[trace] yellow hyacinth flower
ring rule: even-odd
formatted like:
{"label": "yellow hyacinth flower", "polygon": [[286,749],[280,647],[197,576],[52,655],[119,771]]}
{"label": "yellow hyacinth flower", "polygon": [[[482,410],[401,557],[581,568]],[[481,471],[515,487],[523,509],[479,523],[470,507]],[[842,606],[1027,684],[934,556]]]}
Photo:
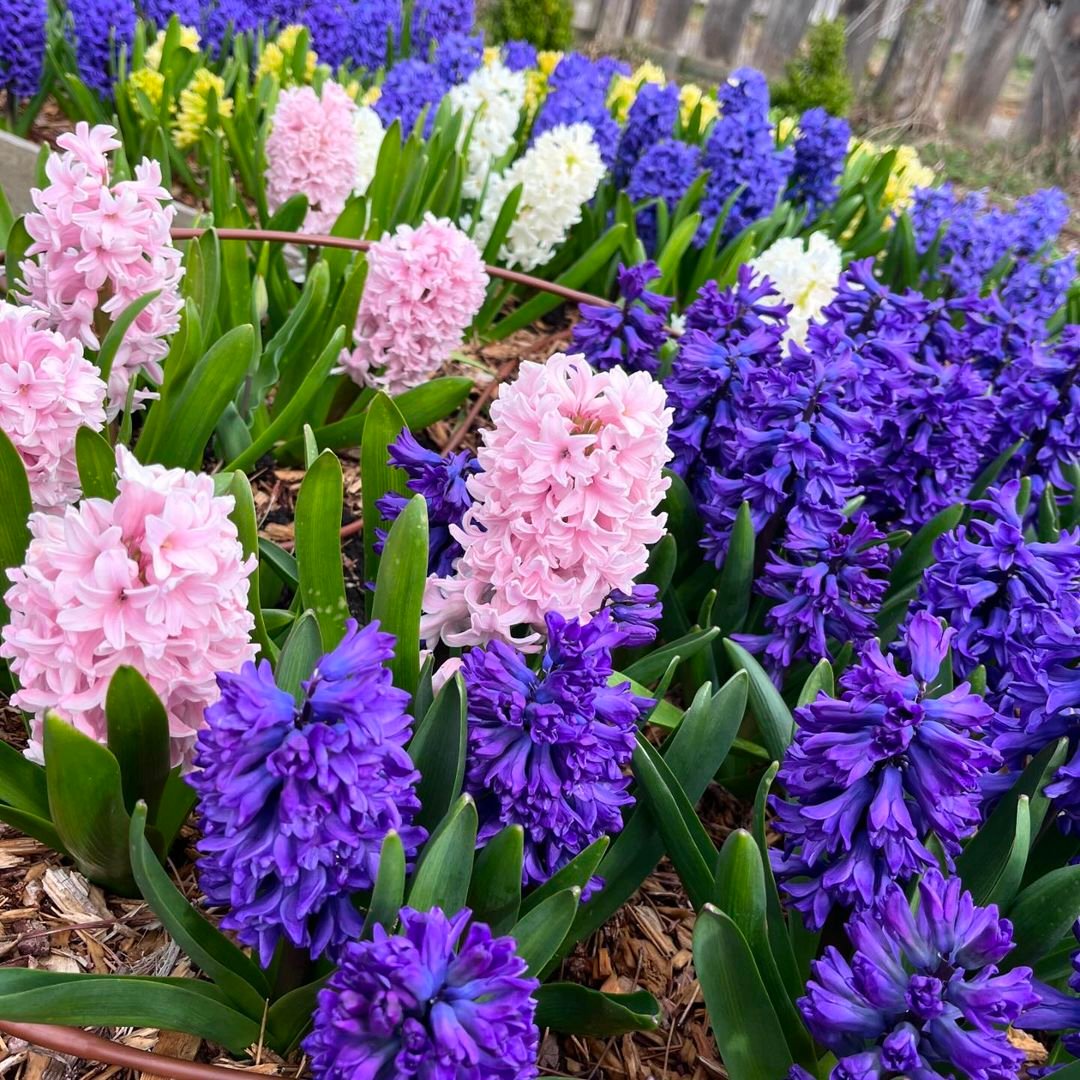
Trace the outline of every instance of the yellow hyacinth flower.
{"label": "yellow hyacinth flower", "polygon": [[797,137],[799,133],[796,118],[789,116],[782,116],[776,126],[776,140],[778,144],[782,145],[787,143],[790,138]]}
{"label": "yellow hyacinth flower", "polygon": [[376,86],[372,87],[364,93],[361,99],[362,104],[368,106],[373,106],[378,102],[381,97],[381,86]]}
{"label": "yellow hyacinth flower", "polygon": [[700,127],[701,131],[719,115],[719,106],[717,100],[703,91],[699,85],[688,83],[680,87],[680,117],[683,125],[688,125],[697,107],[701,106]]}
{"label": "yellow hyacinth flower", "polygon": [[220,115],[232,116],[233,100],[225,96],[224,80],[206,68],[201,68],[196,71],[188,85],[180,93],[180,110],[177,117],[177,129],[173,136],[178,148],[185,149],[197,144],[206,127],[208,120],[208,101],[211,90],[216,95],[217,111]]}
{"label": "yellow hyacinth flower", "polygon": [[538,53],[537,58],[537,65],[540,72],[546,77],[550,76],[563,56],[563,51],[547,50],[543,50]]}
{"label": "yellow hyacinth flower", "polygon": [[[145,63],[148,68],[157,71],[160,67],[166,35],[166,30],[159,30],[154,40],[147,48],[145,54]],[[199,52],[200,35],[194,27],[186,26],[180,26],[179,47],[193,53]]]}
{"label": "yellow hyacinth flower", "polygon": [[607,100],[607,106],[621,123],[625,121],[641,87],[647,83],[653,83],[661,86],[666,84],[666,77],[663,69],[651,62],[645,61],[628,76],[618,75],[613,81]]}
{"label": "yellow hyacinth flower", "polygon": [[[301,33],[305,32],[305,27],[297,24],[284,27],[275,41],[264,45],[256,72],[257,79],[267,74],[275,76],[282,85],[287,85],[293,81],[293,60]],[[312,82],[317,62],[317,54],[308,48],[305,59],[304,82],[308,84]]]}
{"label": "yellow hyacinth flower", "polygon": [[497,46],[488,46],[484,48],[483,57],[483,62],[485,66],[490,67],[494,65],[500,58],[501,54],[501,49]]}
{"label": "yellow hyacinth flower", "polygon": [[157,109],[160,104],[165,82],[165,77],[161,72],[147,68],[141,68],[132,72],[128,78],[126,84],[129,97],[133,105],[138,106],[138,91],[144,93],[152,106]]}

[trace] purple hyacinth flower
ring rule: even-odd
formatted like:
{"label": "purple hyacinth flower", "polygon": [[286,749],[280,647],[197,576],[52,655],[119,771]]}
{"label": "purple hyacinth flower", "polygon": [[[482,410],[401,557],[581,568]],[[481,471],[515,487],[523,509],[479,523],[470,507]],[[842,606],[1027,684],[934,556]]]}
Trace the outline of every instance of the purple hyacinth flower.
{"label": "purple hyacinth flower", "polygon": [[388,48],[399,48],[402,28],[402,0],[366,0],[352,6],[350,12],[350,28],[347,46],[352,59],[356,65],[369,71],[375,71],[387,64]]}
{"label": "purple hyacinth flower", "polygon": [[985,666],[990,700],[999,705],[1017,671],[1021,656],[1030,655],[1055,624],[1072,623],[1064,604],[1080,604],[1080,531],[1064,531],[1056,542],[1029,539],[1018,506],[1021,484],[1015,480],[989,491],[972,505],[973,519],[943,534],[934,545],[935,562],[926,570],[912,610],[923,610],[947,621],[956,631],[952,650],[953,666],[958,676],[966,678],[980,664]]}
{"label": "purple hyacinth flower", "polygon": [[838,179],[842,172],[851,133],[850,126],[844,118],[832,117],[823,108],[815,107],[803,112],[799,122],[799,133],[794,145],[794,161],[789,181],[789,196],[796,206],[806,208],[808,221],[814,221],[821,213],[835,202],[838,195]]}
{"label": "purple hyacinth flower", "polygon": [[474,0],[415,0],[412,9],[412,38],[414,49],[420,56],[427,56],[433,43],[437,47],[451,34],[467,34],[472,30],[475,19],[475,9]]}
{"label": "purple hyacinth flower", "polygon": [[0,22],[0,86],[16,98],[33,96],[40,89],[45,51],[47,8],[45,0],[4,0]]}
{"label": "purple hyacinth flower", "polygon": [[[645,149],[630,171],[625,193],[634,204],[649,200],[659,200],[664,203],[670,215],[701,172],[701,149],[672,138],[664,138]],[[654,204],[637,211],[636,230],[646,251],[655,254],[657,247],[657,226],[658,210]]]}
{"label": "purple hyacinth flower", "polygon": [[134,38],[136,15],[132,0],[68,0],[67,9],[70,14],[79,76],[86,85],[103,97],[110,97],[115,73],[114,58],[123,49],[130,49]]}
{"label": "purple hyacinth flower", "polygon": [[822,696],[795,711],[796,733],[777,777],[789,798],[773,800],[776,828],[783,840],[782,851],[775,859],[776,873],[791,901],[812,928],[820,929],[834,904],[863,908],[872,904],[892,881],[906,881],[938,863],[925,842],[934,834],[950,858],[981,821],[980,778],[1001,766],[1000,755],[979,739],[994,717],[993,709],[964,682],[939,697],[929,693],[954,633],[923,611],[912,619],[905,632],[912,673],[904,675],[872,640],[841,678],[839,699]]}
{"label": "purple hyacinth flower", "polygon": [[413,130],[423,112],[427,109],[424,130],[425,137],[430,133],[436,109],[446,90],[446,86],[438,70],[433,64],[417,59],[407,59],[397,63],[387,72],[379,99],[375,102],[374,109],[386,127],[398,119],[406,136]]}
{"label": "purple hyacinth flower", "polygon": [[466,81],[470,75],[483,65],[484,42],[482,34],[470,35],[466,33],[453,32],[441,39],[436,52],[435,63],[441,79],[446,86],[452,86]]}
{"label": "purple hyacinth flower", "polygon": [[645,83],[640,89],[629,111],[625,127],[619,140],[614,169],[615,183],[623,188],[627,183],[632,170],[645,151],[662,139],[672,136],[679,113],[679,94],[677,86],[673,84],[663,86],[653,83]]}
{"label": "purple hyacinth flower", "polygon": [[649,291],[646,285],[660,276],[660,270],[653,261],[629,267],[620,264],[617,274],[617,284],[621,303],[616,307],[581,304],[581,320],[574,326],[572,340],[574,350],[582,353],[594,368],[605,371],[619,365],[629,372],[639,371],[658,372],[660,365],[660,350],[666,341],[667,318],[674,301],[671,297]]}
{"label": "purple hyacinth flower", "polygon": [[622,809],[633,802],[625,769],[633,752],[637,724],[653,702],[634,696],[628,682],[609,687],[612,649],[627,643],[627,635],[606,608],[584,625],[551,612],[547,617],[548,642],[538,670],[531,669],[524,654],[499,641],[466,652],[461,669],[467,689],[469,753],[465,788],[476,798],[480,821],[479,841],[483,844],[508,824],[521,825],[525,835],[524,884],[543,883],[596,839],[622,830]]}
{"label": "purple hyacinth flower", "polygon": [[512,71],[523,71],[536,66],[538,56],[536,47],[530,42],[526,40],[512,40],[504,43],[503,48],[503,57],[506,67]]}
{"label": "purple hyacinth flower", "polygon": [[780,552],[770,558],[756,587],[760,593],[776,601],[765,616],[766,633],[758,636],[737,635],[737,639],[752,651],[764,653],[769,669],[778,680],[796,660],[833,659],[835,648],[849,643],[859,647],[877,632],[876,616],[888,584],[889,558],[885,537],[863,513],[852,522],[829,532],[792,522]]}
{"label": "purple hyacinth flower", "polygon": [[197,735],[195,770],[187,779],[197,793],[203,837],[199,845],[199,881],[209,903],[229,908],[221,924],[257,950],[266,966],[282,938],[317,955],[359,935],[363,922],[351,899],[356,892],[373,886],[382,842],[389,831],[397,831],[409,856],[420,846],[426,833],[411,822],[420,805],[415,791],[419,776],[404,748],[412,733],[407,694],[393,687],[384,661],[393,655],[394,638],[373,623],[360,630],[352,619],[339,646],[320,660],[299,701],[276,685],[268,662],[246,663],[238,674],[219,673],[220,700],[206,710],[206,727]]}
{"label": "purple hyacinth flower", "polygon": [[[412,491],[424,496],[427,505],[429,534],[429,573],[445,577],[452,573],[454,561],[462,554],[461,545],[452,534],[451,527],[459,526],[472,501],[467,484],[468,478],[481,470],[475,455],[469,450],[455,452],[444,457],[423,447],[408,430],[404,430],[389,448],[389,462],[408,473],[407,487]],[[399,493],[389,492],[377,501],[377,508],[385,520],[393,522],[407,505],[408,499]],[[375,551],[381,553],[387,532],[379,529]]]}
{"label": "purple hyacinth flower", "polygon": [[1009,1041],[1006,1028],[1037,1002],[1029,968],[1019,966],[1000,974],[998,965],[1013,947],[1011,922],[1001,918],[996,905],[979,908],[957,878],[945,879],[936,867],[928,870],[919,884],[917,912],[913,913],[901,888],[891,883],[873,909],[853,915],[846,928],[855,953],[848,958],[832,945],[811,965],[812,977],[798,1003],[812,1035],[839,1058],[829,1074],[830,1080],[882,1080],[898,1076],[929,1079],[944,1072],[984,1080],[1007,1080],[1018,1075],[1025,1054]]}
{"label": "purple hyacinth flower", "polygon": [[536,1062],[540,1035],[534,1021],[538,980],[526,976],[527,964],[516,954],[516,943],[510,936],[495,937],[484,923],[470,923],[471,912],[466,908],[449,919],[438,907],[422,913],[407,907],[400,912],[401,934],[392,934],[376,925],[373,940],[349,943],[343,951],[339,967],[319,994],[313,1030],[304,1043],[316,1080],[530,1080],[538,1075]]}
{"label": "purple hyacinth flower", "polygon": [[606,103],[608,88],[615,69],[603,59],[594,61],[575,51],[562,57],[549,78],[547,95],[533,125],[531,138],[534,142],[541,134],[558,126],[581,122],[588,123],[593,130],[593,137],[606,167],[611,167],[614,163],[620,131],[619,126],[608,110]]}

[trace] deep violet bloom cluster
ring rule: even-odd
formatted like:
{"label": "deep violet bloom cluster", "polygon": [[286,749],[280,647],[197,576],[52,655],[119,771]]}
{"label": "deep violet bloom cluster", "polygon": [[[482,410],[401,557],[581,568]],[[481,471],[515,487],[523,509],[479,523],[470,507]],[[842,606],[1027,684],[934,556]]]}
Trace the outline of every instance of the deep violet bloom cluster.
{"label": "deep violet bloom cluster", "polygon": [[619,125],[609,111],[606,103],[608,87],[616,69],[602,60],[593,61],[579,53],[568,53],[560,60],[549,78],[549,92],[533,125],[531,143],[535,142],[540,135],[556,127],[585,122],[592,128],[594,139],[605,165],[610,168],[614,163],[620,132]]}
{"label": "deep violet bloom cluster", "polygon": [[227,34],[234,35],[254,30],[261,24],[261,17],[251,0],[218,0],[204,10],[202,36],[215,50],[220,48]]}
{"label": "deep violet bloom cluster", "polygon": [[1034,456],[1040,470],[1059,488],[1068,489],[1073,483],[1064,476],[1064,470],[1080,461],[1080,386],[1077,381],[1080,376],[1080,325],[1070,325],[1064,329],[1053,350],[1054,359],[1059,373],[1056,401],[1039,433],[1035,437]]}
{"label": "deep violet bloom cluster", "polygon": [[349,47],[353,59],[358,66],[373,71],[386,65],[388,48],[392,39],[396,49],[400,39],[402,26],[402,0],[365,0],[352,6]]}
{"label": "deep violet bloom cluster", "polygon": [[599,837],[621,831],[623,808],[633,802],[624,770],[632,755],[637,724],[653,703],[632,693],[629,682],[609,687],[613,649],[629,642],[613,611],[605,608],[585,624],[550,613],[546,620],[548,639],[538,670],[533,670],[522,653],[499,640],[466,652],[461,669],[467,689],[469,750],[466,789],[476,798],[480,821],[479,841],[482,845],[507,825],[516,824],[524,828],[523,884],[542,883]]}
{"label": "deep violet bloom cluster", "polygon": [[788,308],[784,305],[767,279],[755,275],[753,268],[745,264],[739,267],[734,285],[721,290],[714,281],[706,283],[686,312],[684,333],[665,387],[674,413],[668,441],[674,454],[673,469],[685,478],[693,491],[700,496],[700,482],[708,466],[722,466],[726,442],[733,434],[735,423],[735,403],[742,394],[748,374],[757,364],[779,364]]}
{"label": "deep violet bloom cluster", "polygon": [[961,840],[971,834],[980,822],[979,779],[1000,765],[1001,757],[979,738],[994,716],[993,709],[964,682],[939,697],[930,692],[954,633],[923,611],[907,624],[905,644],[911,659],[911,674],[902,674],[893,657],[883,655],[876,640],[861,650],[858,662],[840,678],[840,698],[821,696],[796,711],[796,735],[778,774],[788,799],[774,798],[775,826],[784,844],[773,865],[786,893],[811,928],[820,930],[834,904],[865,909],[884,894],[890,881],[905,881],[938,864],[925,842],[932,833],[950,858],[959,852]]}
{"label": "deep violet bloom cluster", "polygon": [[510,71],[523,71],[536,66],[537,62],[537,51],[535,46],[527,40],[514,40],[506,42],[503,46],[503,62]]}
{"label": "deep violet bloom cluster", "polygon": [[733,205],[722,230],[721,240],[727,240],[755,221],[769,214],[773,209],[791,170],[793,153],[790,149],[778,150],[768,117],[769,93],[764,74],[752,68],[738,68],[719,89],[720,116],[713,126],[705,150],[703,164],[711,173],[701,204],[703,220],[697,239],[701,246],[706,243],[727,200],[742,184],[745,188]]}
{"label": "deep violet bloom cluster", "polygon": [[675,84],[662,85],[646,82],[639,91],[629,111],[626,124],[619,140],[614,168],[614,180],[620,187],[624,187],[628,181],[633,168],[646,150],[664,138],[672,136],[679,113],[679,91]]}
{"label": "deep violet bloom cluster", "polygon": [[[408,430],[404,430],[389,448],[389,462],[408,473],[407,485],[410,490],[423,496],[427,505],[429,533],[429,552],[428,573],[442,576],[449,575],[456,560],[462,553],[461,544],[451,535],[450,525],[459,526],[465,513],[473,501],[467,487],[468,477],[480,470],[474,454],[467,450],[453,453],[444,457],[423,447]],[[409,502],[407,496],[394,492],[389,492],[377,501],[378,510],[387,521],[394,521]],[[386,534],[381,531],[375,550],[381,552]]]}
{"label": "deep violet bloom cluster", "polygon": [[209,903],[229,908],[221,923],[269,964],[281,939],[318,955],[360,935],[363,924],[351,897],[374,883],[382,843],[389,830],[398,831],[407,855],[415,853],[426,833],[411,822],[420,805],[415,790],[419,777],[404,748],[412,732],[407,693],[395,688],[384,662],[393,655],[394,637],[379,631],[377,621],[361,629],[350,619],[342,642],[319,661],[299,700],[275,685],[269,663],[246,663],[238,674],[219,674],[220,700],[206,710],[206,727],[199,732],[191,784],[198,794],[203,837],[200,843],[200,884]]}
{"label": "deep violet bloom cluster", "polygon": [[917,911],[913,913],[901,888],[892,883],[872,910],[853,914],[846,928],[855,953],[848,959],[832,945],[811,965],[812,977],[798,1003],[812,1034],[839,1059],[829,1074],[831,1080],[884,1080],[888,1077],[932,1078],[944,1073],[986,1080],[1007,1080],[1018,1075],[1026,1056],[1008,1040],[1006,1028],[1039,999],[1033,987],[1030,968],[1018,966],[1002,974],[997,967],[1013,948],[1012,924],[1000,916],[997,905],[977,906],[958,878],[945,879],[936,868],[929,870],[919,883]]}
{"label": "deep violet bloom cluster", "polygon": [[[654,199],[663,201],[670,215],[701,172],[701,149],[674,138],[664,138],[645,149],[631,170],[626,187],[627,196],[635,203]],[[647,252],[655,253],[657,248],[657,207],[651,205],[636,215],[636,230]]]}
{"label": "deep violet bloom cluster", "polygon": [[396,120],[400,120],[404,135],[411,132],[424,109],[428,108],[424,130],[425,136],[430,133],[437,105],[447,88],[441,74],[434,64],[413,58],[400,61],[392,66],[387,73],[374,108],[384,126],[388,127]]}
{"label": "deep violet bloom cluster", "polygon": [[849,340],[830,327],[810,326],[805,347],[791,341],[778,363],[758,366],[750,370],[742,393],[733,400],[734,426],[719,465],[709,467],[701,484],[702,545],[708,557],[720,566],[737,513],[744,500],[748,505],[755,532],[766,547],[771,547],[783,526],[830,532],[840,525],[842,507],[857,494],[856,473],[873,420],[868,404],[861,396],[861,367]]}
{"label": "deep violet bloom cluster", "polygon": [[40,88],[45,49],[46,0],[5,0],[0,23],[0,86],[16,97],[32,97]]}
{"label": "deep violet bloom cluster", "polygon": [[349,943],[343,950],[339,967],[319,994],[313,1030],[304,1043],[316,1080],[530,1080],[536,1076],[539,1033],[534,1021],[538,980],[527,976],[526,962],[517,955],[513,937],[494,937],[488,925],[471,921],[468,908],[449,918],[439,907],[423,913],[407,907],[400,912],[400,935],[376,925],[373,940]]}
{"label": "deep violet bloom cluster", "polygon": [[991,490],[971,505],[972,519],[943,534],[934,545],[935,562],[926,569],[912,611],[925,611],[946,621],[956,631],[951,650],[955,674],[966,679],[979,664],[985,666],[989,700],[999,706],[1022,657],[1030,656],[1040,639],[1055,629],[1061,634],[1073,624],[1072,610],[1080,605],[1080,531],[1063,531],[1056,541],[1039,541],[1026,537],[1024,515],[1020,506],[1021,484],[1017,479]]}
{"label": "deep violet bloom cluster", "polygon": [[203,5],[197,0],[140,0],[139,9],[141,16],[161,29],[166,27],[173,14],[177,15],[182,25],[198,28],[200,24]]}
{"label": "deep violet bloom cluster", "polygon": [[662,606],[659,600],[659,588],[651,584],[636,584],[627,592],[614,589],[605,602],[605,609],[609,610],[613,621],[624,636],[622,647],[635,648],[650,644],[655,640],[658,630],[657,625],[662,616]]}
{"label": "deep violet bloom cluster", "polygon": [[441,78],[447,87],[463,82],[483,64],[484,41],[482,33],[473,35],[454,31],[439,41],[436,53],[435,64]]}
{"label": "deep violet bloom cluster", "polygon": [[[306,5],[302,15],[292,18],[282,18],[279,24],[288,25],[297,21],[301,22],[309,29],[311,45],[320,62],[335,70],[343,63],[351,59],[350,39],[352,35],[351,25],[353,14],[352,5],[342,0],[314,0]],[[366,11],[369,5],[365,3],[363,7]]]}
{"label": "deep violet bloom cluster", "polygon": [[660,351],[666,340],[667,319],[673,303],[673,298],[647,290],[647,285],[660,276],[659,268],[652,260],[630,267],[620,264],[617,274],[617,284],[621,303],[617,306],[580,305],[581,320],[574,326],[572,340],[574,350],[582,353],[595,370],[606,370],[619,364],[628,371],[646,371],[655,374],[660,368]]}
{"label": "deep violet bloom cluster", "polygon": [[110,96],[114,71],[113,58],[120,49],[130,49],[134,36],[136,16],[132,0],[69,0],[67,8],[72,20],[72,26],[79,77],[93,90],[103,96]]}
{"label": "deep violet bloom cluster", "polygon": [[452,34],[466,35],[472,29],[475,19],[475,9],[474,0],[415,0],[412,9],[412,21],[411,26],[413,47],[419,55],[427,55],[433,43],[437,46]]}
{"label": "deep violet bloom cluster", "polygon": [[798,125],[799,133],[794,145],[794,161],[788,181],[789,195],[797,206],[806,206],[808,221],[814,221],[821,213],[835,202],[838,194],[838,178],[842,172],[851,134],[850,126],[845,119],[831,116],[821,106],[804,111]]}
{"label": "deep violet bloom cluster", "polygon": [[765,634],[737,638],[752,651],[763,653],[770,670],[777,679],[798,659],[813,661],[834,656],[830,642],[861,644],[876,634],[876,617],[888,585],[889,558],[886,538],[864,514],[829,531],[793,522],[779,551],[771,555],[758,584],[758,591],[776,602],[765,615]]}

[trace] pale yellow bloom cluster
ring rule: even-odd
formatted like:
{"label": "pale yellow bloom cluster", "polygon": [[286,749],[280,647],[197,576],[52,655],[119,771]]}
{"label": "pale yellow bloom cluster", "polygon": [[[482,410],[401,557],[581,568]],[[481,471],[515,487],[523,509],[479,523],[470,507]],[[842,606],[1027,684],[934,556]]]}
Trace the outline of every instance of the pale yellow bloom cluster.
{"label": "pale yellow bloom cluster", "polygon": [[147,67],[134,70],[129,76],[126,82],[128,94],[133,106],[138,107],[138,92],[141,91],[147,98],[155,110],[159,107],[164,89],[165,77],[161,72]]}
{"label": "pale yellow bloom cluster", "polygon": [[197,70],[188,84],[180,93],[180,109],[177,119],[177,128],[174,134],[174,141],[179,148],[186,149],[198,143],[208,123],[208,99],[212,90],[215,95],[218,115],[232,116],[233,100],[225,95],[225,84],[222,78],[204,67]]}
{"label": "pale yellow bloom cluster", "polygon": [[641,87],[647,82],[665,86],[666,78],[663,69],[651,62],[645,61],[628,76],[619,75],[614,79],[608,94],[607,105],[620,123],[624,123]]}
{"label": "pale yellow bloom cluster", "polygon": [[367,106],[373,106],[380,100],[382,91],[381,86],[376,85],[367,90],[360,99],[361,104]]}
{"label": "pale yellow bloom cluster", "polygon": [[537,66],[540,72],[546,77],[550,77],[554,70],[564,55],[562,51],[554,50],[541,50],[537,56]]}
{"label": "pale yellow bloom cluster", "polygon": [[681,86],[679,96],[681,121],[683,125],[689,124],[697,107],[701,105],[700,130],[704,130],[719,114],[719,105],[715,97],[707,94],[697,84],[689,83]]}
{"label": "pale yellow bloom cluster", "polygon": [[[293,83],[294,58],[299,38],[305,27],[295,24],[283,28],[275,41],[264,45],[256,72],[257,79],[268,74],[275,76],[280,84],[284,86]],[[312,82],[317,62],[317,55],[313,50],[307,49],[303,83],[308,84]]]}
{"label": "pale yellow bloom cluster", "polygon": [[853,160],[865,154],[877,157],[892,149],[896,151],[894,162],[884,190],[883,203],[886,208],[898,214],[911,205],[915,189],[932,185],[935,179],[934,170],[922,163],[914,147],[904,144],[895,147],[881,146],[870,141],[853,139],[848,149]]}
{"label": "pale yellow bloom cluster", "polygon": [[789,140],[798,136],[799,132],[796,119],[790,116],[782,116],[776,124],[775,133],[778,145],[783,145],[787,144]]}
{"label": "pale yellow bloom cluster", "polygon": [[490,67],[500,60],[501,56],[501,48],[498,46],[486,46],[483,52],[483,62],[485,66]]}
{"label": "pale yellow bloom cluster", "polygon": [[[154,41],[147,48],[145,54],[145,66],[157,72],[160,68],[166,36],[166,30],[159,30]],[[193,53],[199,52],[200,36],[195,28],[188,26],[180,26],[179,47]]]}

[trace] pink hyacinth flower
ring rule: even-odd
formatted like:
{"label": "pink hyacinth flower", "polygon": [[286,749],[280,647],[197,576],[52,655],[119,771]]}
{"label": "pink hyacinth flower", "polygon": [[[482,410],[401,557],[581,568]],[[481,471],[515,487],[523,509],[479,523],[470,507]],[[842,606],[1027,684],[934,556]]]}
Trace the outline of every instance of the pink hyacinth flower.
{"label": "pink hyacinth flower", "polygon": [[373,244],[368,253],[369,266],[355,331],[356,349],[342,353],[342,365],[357,383],[373,385],[394,394],[425,383],[462,343],[465,332],[483,304],[489,279],[474,241],[449,221],[429,214],[418,228],[402,225]]}
{"label": "pink hyacinth flower", "polygon": [[[170,193],[162,186],[160,164],[147,158],[135,167],[135,179],[110,184],[109,152],[121,147],[112,126],[81,123],[56,141],[62,152],[50,156],[46,164],[47,187],[31,191],[36,211],[25,216],[26,227],[33,241],[21,268],[31,304],[44,313],[51,328],[90,349],[99,349],[104,333],[131,303],[148,293],[160,291],[128,329],[112,364],[108,387],[108,417],[113,419],[125,406],[131,381],[141,374],[154,384],[162,381],[161,361],[168,352],[167,337],[178,329],[182,303],[179,286],[183,273],[181,252],[172,245],[170,231],[175,212]],[[133,405],[153,395],[153,390],[136,390]]]}
{"label": "pink hyacinth flower", "polygon": [[116,500],[86,499],[59,515],[32,514],[30,520],[32,537],[23,566],[7,572],[12,584],[4,598],[12,615],[3,631],[0,651],[20,683],[11,703],[35,716],[28,756],[41,761],[41,724],[50,709],[84,733],[102,742],[107,737],[104,704],[110,678],[121,664],[136,667],[160,697],[168,714],[174,765],[184,760],[203,721],[203,709],[218,698],[217,672],[235,672],[257,652],[249,637],[255,621],[247,607],[249,577],[256,565],[254,556],[246,559],[230,514],[234,504],[232,496],[215,496],[212,477],[156,465],[140,465],[124,447],[117,447],[118,493]]}
{"label": "pink hyacinth flower", "polygon": [[81,425],[100,431],[105,425],[104,398],[107,390],[94,365],[83,356],[82,345],[42,326],[44,315],[35,309],[0,302],[0,427],[17,449],[27,473],[34,510],[43,511],[57,510],[79,498],[81,488],[75,457],[75,437]]}
{"label": "pink hyacinth flower", "polygon": [[[647,564],[647,548],[663,536],[666,516],[656,510],[670,482],[661,472],[671,455],[666,439],[671,417],[663,387],[646,373],[594,372],[582,356],[555,355],[546,364],[524,363],[516,382],[504,388],[490,410],[493,427],[483,432],[478,457],[482,470],[467,480],[474,501],[460,528],[450,527],[464,549],[451,578],[429,578],[424,600],[423,637],[457,646],[480,644],[494,638],[534,647],[549,612],[588,620],[613,590],[628,591]],[[514,627],[531,627],[524,637],[514,638]]]}

